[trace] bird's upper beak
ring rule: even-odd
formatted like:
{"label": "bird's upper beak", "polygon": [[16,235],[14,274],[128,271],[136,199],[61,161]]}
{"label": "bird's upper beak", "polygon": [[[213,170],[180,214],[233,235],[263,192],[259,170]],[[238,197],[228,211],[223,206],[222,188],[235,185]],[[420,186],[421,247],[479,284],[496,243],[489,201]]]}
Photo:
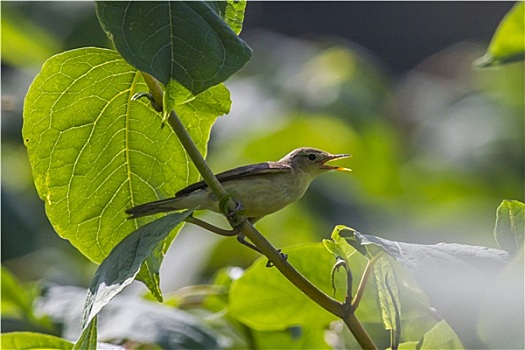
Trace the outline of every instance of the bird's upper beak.
{"label": "bird's upper beak", "polygon": [[351,155],[347,154],[338,154],[336,155],[331,155],[325,159],[322,163],[321,167],[322,169],[333,170],[351,172],[352,170],[347,168],[334,166],[324,164],[326,163],[333,160],[351,157]]}

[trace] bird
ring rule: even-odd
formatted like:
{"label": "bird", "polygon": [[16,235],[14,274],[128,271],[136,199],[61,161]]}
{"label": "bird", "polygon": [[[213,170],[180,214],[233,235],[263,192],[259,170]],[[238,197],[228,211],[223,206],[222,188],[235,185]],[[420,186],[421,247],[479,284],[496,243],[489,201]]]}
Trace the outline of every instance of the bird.
{"label": "bird", "polygon": [[[313,180],[322,174],[332,171],[352,171],[346,168],[328,165],[326,163],[333,160],[349,157],[349,154],[333,154],[317,149],[309,147],[301,147],[292,151],[279,160],[242,166],[217,174],[216,178],[239,206],[243,214],[252,224],[264,217],[275,212],[300,199],[304,194]],[[154,201],[136,206],[125,211],[129,216],[129,220],[159,213],[189,209],[206,210],[221,213],[220,201],[203,180],[187,186],[176,193],[174,197]]]}

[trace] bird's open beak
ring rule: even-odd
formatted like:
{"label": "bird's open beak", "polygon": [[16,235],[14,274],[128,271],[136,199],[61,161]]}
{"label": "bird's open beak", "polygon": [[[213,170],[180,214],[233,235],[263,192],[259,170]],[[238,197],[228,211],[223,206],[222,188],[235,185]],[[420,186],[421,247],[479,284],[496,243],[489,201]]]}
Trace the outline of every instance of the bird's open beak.
{"label": "bird's open beak", "polygon": [[326,165],[325,163],[333,160],[351,157],[351,155],[347,154],[339,154],[337,155],[332,155],[328,158],[322,162],[322,168],[324,169],[340,171],[351,172],[352,170],[347,168],[334,166]]}

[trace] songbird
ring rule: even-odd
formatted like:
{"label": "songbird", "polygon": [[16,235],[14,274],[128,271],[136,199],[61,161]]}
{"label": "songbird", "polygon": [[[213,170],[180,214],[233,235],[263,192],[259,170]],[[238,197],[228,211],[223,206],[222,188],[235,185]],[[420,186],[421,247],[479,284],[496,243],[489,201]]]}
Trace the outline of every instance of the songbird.
{"label": "songbird", "polygon": [[[272,161],[238,167],[215,175],[218,180],[235,201],[241,205],[243,215],[253,223],[265,216],[275,212],[300,199],[304,194],[313,180],[320,175],[333,170],[340,171],[352,171],[346,168],[327,165],[327,161],[349,157],[349,154],[333,154],[313,148],[302,147],[294,150],[276,162]],[[131,219],[163,212],[168,212],[191,208],[216,212],[221,212],[219,200],[203,180],[178,191],[174,197],[159,200],[139,205],[125,211]]]}

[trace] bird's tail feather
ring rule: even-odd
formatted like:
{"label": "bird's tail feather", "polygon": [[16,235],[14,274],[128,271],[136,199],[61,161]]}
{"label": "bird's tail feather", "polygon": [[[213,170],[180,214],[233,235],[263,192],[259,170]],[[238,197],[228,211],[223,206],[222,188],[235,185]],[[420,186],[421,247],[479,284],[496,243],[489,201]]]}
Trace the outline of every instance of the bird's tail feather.
{"label": "bird's tail feather", "polygon": [[180,198],[175,197],[151,202],[136,206],[132,208],[126,210],[125,212],[130,215],[128,219],[132,219],[164,212],[166,212],[184,209],[178,206],[176,202],[179,202]]}

